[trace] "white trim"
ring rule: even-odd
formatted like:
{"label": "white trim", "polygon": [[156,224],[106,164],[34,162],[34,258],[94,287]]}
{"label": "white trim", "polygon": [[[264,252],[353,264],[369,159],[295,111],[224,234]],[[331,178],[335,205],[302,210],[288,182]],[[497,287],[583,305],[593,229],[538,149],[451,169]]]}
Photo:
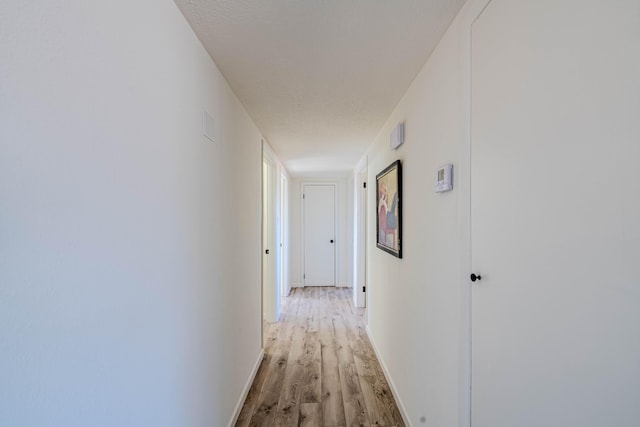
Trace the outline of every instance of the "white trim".
{"label": "white trim", "polygon": [[365,155],[354,171],[354,199],[353,222],[353,244],[354,248],[352,261],[353,269],[352,280],[354,285],[353,292],[353,300],[356,307],[367,309],[367,293],[361,290],[367,286],[367,255],[368,251],[367,244],[367,228],[368,220],[367,213],[370,188],[361,186],[368,184],[368,157]]}
{"label": "white trim", "polygon": [[248,394],[257,374],[259,368],[264,358],[264,349],[262,349],[259,354],[255,365],[244,388],[239,400],[235,408],[233,416],[228,425],[228,427],[233,427],[236,423],[243,407]]}
{"label": "white trim", "polygon": [[407,411],[399,397],[397,390],[386,366],[383,359],[382,359],[374,340],[373,340],[368,324],[366,327],[366,332],[372,347],[381,367],[382,367],[383,373],[390,388],[394,399],[397,405],[404,422],[407,427],[413,427],[407,414]]}
{"label": "white trim", "polygon": [[280,164],[280,161],[277,155],[273,149],[270,145],[268,141],[263,138],[262,140],[263,148],[263,154],[265,154],[275,163]]}
{"label": "white trim", "polygon": [[472,124],[471,109],[471,83],[473,76],[472,64],[473,46],[473,25],[493,0],[478,0],[467,3],[459,13],[459,15],[466,14],[467,44],[464,48],[467,52],[467,68],[466,89],[467,115],[466,119],[468,125],[466,138],[459,161],[461,166],[457,173],[458,178],[459,206],[458,216],[460,251],[460,272],[461,308],[460,312],[461,332],[459,340],[460,347],[459,351],[458,412],[458,425],[462,427],[472,427],[472,401],[473,397],[472,378],[473,345],[472,340],[472,289],[467,276],[471,270],[471,240],[472,236],[471,223],[472,216],[471,207],[472,188],[471,176]]}
{"label": "white trim", "polygon": [[289,296],[291,289],[289,275],[289,262],[290,257],[289,242],[289,215],[290,181],[285,169],[281,167],[279,170],[280,174],[279,185],[279,208],[280,206],[278,243],[276,245],[279,253],[280,261],[279,265],[280,269],[280,297]]}
{"label": "white trim", "polygon": [[[264,182],[264,168],[262,172],[262,198],[263,202],[262,211],[262,222],[261,237],[262,245],[261,249],[262,269],[262,311],[261,318],[265,313],[268,322],[278,322],[280,314],[280,297],[279,274],[278,262],[280,254],[277,245],[279,240],[278,231],[278,217],[279,213],[278,198],[279,194],[277,181],[278,164],[277,159],[269,153],[271,150],[266,141],[262,140],[263,152],[263,169],[266,162],[268,164],[269,172],[267,178],[269,182]],[[267,283],[268,298],[265,298],[265,282],[264,277],[265,273],[264,252],[266,248],[273,252],[273,257],[267,258],[269,279]],[[266,226],[268,231],[268,241],[264,242],[265,224],[265,219],[264,210],[265,196],[267,204],[266,208],[269,213]],[[264,192],[265,183],[268,188],[268,193]]]}

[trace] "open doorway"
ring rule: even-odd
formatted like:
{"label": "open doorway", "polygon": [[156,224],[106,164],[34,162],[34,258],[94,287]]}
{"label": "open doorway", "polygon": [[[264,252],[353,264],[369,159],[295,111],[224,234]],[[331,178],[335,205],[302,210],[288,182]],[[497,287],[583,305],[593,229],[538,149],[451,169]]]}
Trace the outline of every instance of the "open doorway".
{"label": "open doorway", "polygon": [[262,305],[261,309],[262,329],[262,338],[263,346],[268,325],[279,320],[281,308],[281,298],[289,294],[291,287],[289,277],[289,260],[290,256],[289,243],[289,178],[278,157],[267,142],[263,140],[262,145],[262,263]]}
{"label": "open doorway", "polygon": [[264,346],[265,331],[268,324],[278,321],[280,290],[278,279],[278,272],[279,268],[278,261],[280,257],[278,233],[277,191],[277,182],[276,178],[277,164],[263,140],[262,185],[262,341]]}

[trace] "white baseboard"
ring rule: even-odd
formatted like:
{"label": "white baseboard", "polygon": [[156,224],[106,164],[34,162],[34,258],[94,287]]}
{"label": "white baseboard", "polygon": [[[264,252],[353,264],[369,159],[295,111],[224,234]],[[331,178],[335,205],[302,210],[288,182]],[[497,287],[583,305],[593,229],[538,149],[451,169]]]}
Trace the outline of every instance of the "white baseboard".
{"label": "white baseboard", "polygon": [[[301,283],[292,283],[292,288],[300,288],[305,287],[305,285]],[[347,283],[340,283],[335,286],[337,287],[341,287],[350,288],[351,286],[351,284]]]}
{"label": "white baseboard", "polygon": [[233,427],[236,423],[243,407],[245,401],[247,397],[254,380],[264,356],[264,349],[262,349],[259,354],[258,358],[254,367],[252,371],[241,395],[240,399],[235,408],[233,416],[228,425],[229,427]]}
{"label": "white baseboard", "polygon": [[412,427],[413,425],[411,423],[406,410],[402,402],[399,398],[398,392],[386,366],[371,335],[370,330],[368,325],[365,330],[370,341],[376,356],[382,368],[383,372],[390,387],[394,398],[404,422],[407,427]]}

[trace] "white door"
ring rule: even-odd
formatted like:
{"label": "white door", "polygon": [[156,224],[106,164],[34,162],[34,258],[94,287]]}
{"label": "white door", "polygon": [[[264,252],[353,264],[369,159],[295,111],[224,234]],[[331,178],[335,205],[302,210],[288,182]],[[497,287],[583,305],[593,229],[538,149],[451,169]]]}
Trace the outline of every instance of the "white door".
{"label": "white door", "polygon": [[304,184],[303,189],[303,196],[304,228],[303,232],[304,246],[304,263],[303,278],[305,286],[335,286],[335,280],[335,185]]}
{"label": "white door", "polygon": [[365,167],[358,175],[356,185],[356,204],[355,215],[356,219],[355,223],[356,227],[355,244],[355,277],[354,302],[356,307],[366,307],[366,286],[367,282],[366,275],[366,242],[367,220],[367,170]]}
{"label": "white door", "polygon": [[280,242],[279,246],[280,256],[280,294],[282,296],[288,296],[290,290],[288,284],[288,255],[288,218],[288,182],[287,177],[281,173],[280,182]]}
{"label": "white door", "polygon": [[636,0],[493,0],[472,27],[471,232],[471,272],[482,278],[472,283],[472,427],[637,426],[639,422],[640,362],[640,166],[640,3]]}
{"label": "white door", "polygon": [[279,296],[277,280],[277,266],[276,262],[278,252],[276,246],[276,232],[275,185],[275,164],[269,156],[264,153],[263,158],[263,223],[262,227],[263,233],[262,263],[263,275],[262,279],[263,283],[262,291],[263,311],[264,320],[268,322],[277,322],[279,314]]}

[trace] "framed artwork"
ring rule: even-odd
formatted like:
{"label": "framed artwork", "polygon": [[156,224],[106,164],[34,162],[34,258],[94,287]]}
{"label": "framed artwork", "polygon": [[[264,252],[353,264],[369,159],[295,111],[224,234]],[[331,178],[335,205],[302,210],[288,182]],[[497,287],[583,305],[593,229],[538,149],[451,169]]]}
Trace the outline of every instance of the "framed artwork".
{"label": "framed artwork", "polygon": [[401,239],[402,233],[402,174],[401,161],[397,160],[387,167],[376,176],[377,211],[376,221],[377,225],[377,247],[388,253],[402,259]]}

